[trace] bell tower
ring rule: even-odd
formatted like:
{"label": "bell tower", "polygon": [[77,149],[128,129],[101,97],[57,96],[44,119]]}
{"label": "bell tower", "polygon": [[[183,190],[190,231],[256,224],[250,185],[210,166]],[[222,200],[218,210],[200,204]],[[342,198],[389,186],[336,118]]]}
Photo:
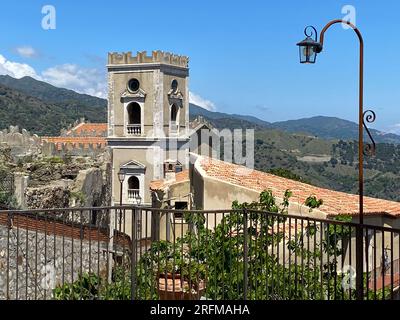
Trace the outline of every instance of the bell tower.
{"label": "bell tower", "polygon": [[131,52],[123,53],[108,53],[108,145],[111,149],[113,174],[112,181],[112,204],[119,204],[122,190],[122,204],[135,204],[139,202],[143,205],[151,205],[149,188],[150,181],[165,178],[165,164],[167,159],[181,165],[184,169],[188,167],[189,151],[189,99],[188,82],[189,78],[188,57],[159,51],[153,51],[150,57],[145,51],[133,56]]}

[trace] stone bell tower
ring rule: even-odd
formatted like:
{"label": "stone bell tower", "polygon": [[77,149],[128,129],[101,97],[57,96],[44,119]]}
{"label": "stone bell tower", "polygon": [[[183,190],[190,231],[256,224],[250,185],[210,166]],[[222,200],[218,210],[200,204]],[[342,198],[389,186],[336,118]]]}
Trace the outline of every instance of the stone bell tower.
{"label": "stone bell tower", "polygon": [[141,205],[151,205],[151,197],[148,184],[153,180],[165,178],[166,174],[165,169],[172,161],[179,170],[188,168],[189,150],[189,99],[188,82],[189,76],[188,57],[176,55],[159,51],[153,51],[150,57],[143,51],[132,57],[131,52],[123,53],[108,53],[108,144],[112,152],[112,204],[120,204],[120,182],[118,178],[118,172],[125,172],[125,178],[122,184],[122,204],[135,204],[140,197]]}

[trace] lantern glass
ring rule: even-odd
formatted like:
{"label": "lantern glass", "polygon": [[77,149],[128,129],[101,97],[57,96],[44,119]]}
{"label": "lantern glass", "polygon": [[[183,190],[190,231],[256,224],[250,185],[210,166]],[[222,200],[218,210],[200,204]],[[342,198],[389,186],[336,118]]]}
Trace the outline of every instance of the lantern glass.
{"label": "lantern glass", "polygon": [[315,63],[316,59],[316,53],[313,46],[299,46],[300,54],[300,63],[308,63],[312,64]]}
{"label": "lantern glass", "polygon": [[297,44],[299,47],[299,51],[300,63],[307,63],[311,64],[315,63],[316,59],[317,53],[321,51],[320,48],[321,47],[319,43],[314,40],[310,37],[307,37],[307,38]]}
{"label": "lantern glass", "polygon": [[122,183],[125,179],[125,174],[124,172],[120,170],[118,173],[118,178],[120,183]]}

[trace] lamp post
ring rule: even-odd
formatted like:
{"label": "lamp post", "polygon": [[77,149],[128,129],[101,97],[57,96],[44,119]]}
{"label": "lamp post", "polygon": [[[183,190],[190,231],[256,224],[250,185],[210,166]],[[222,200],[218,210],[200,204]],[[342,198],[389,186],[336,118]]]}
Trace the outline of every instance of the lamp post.
{"label": "lamp post", "polygon": [[[342,23],[351,27],[356,34],[359,40],[359,86],[358,90],[359,100],[358,139],[359,142],[358,147],[359,166],[358,170],[359,190],[359,225],[356,231],[356,279],[357,299],[363,300],[363,231],[362,226],[364,222],[363,202],[364,186],[363,170],[364,154],[373,155],[375,154],[376,145],[368,128],[366,122],[371,123],[375,121],[376,117],[375,113],[371,110],[363,111],[363,91],[364,69],[364,43],[361,33],[355,25],[348,21],[337,19],[330,22],[322,29],[318,43],[317,37],[318,35],[316,29],[312,26],[306,27],[304,31],[306,38],[302,41],[298,43],[300,56],[300,63],[313,64],[316,60],[317,54],[323,50],[325,31],[334,24]],[[363,139],[364,131],[364,127],[372,143],[367,143],[365,149]]]}
{"label": "lamp post", "polygon": [[[125,172],[120,169],[118,173],[118,177],[120,184],[120,206],[122,207],[122,202],[123,187],[123,183],[125,179]],[[121,232],[122,216],[122,208],[121,208],[120,207],[119,222],[119,229]]]}

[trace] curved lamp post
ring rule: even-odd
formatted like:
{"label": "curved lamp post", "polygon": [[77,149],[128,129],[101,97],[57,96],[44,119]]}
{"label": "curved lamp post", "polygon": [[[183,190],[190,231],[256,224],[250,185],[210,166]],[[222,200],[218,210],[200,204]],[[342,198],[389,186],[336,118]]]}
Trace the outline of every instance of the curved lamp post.
{"label": "curved lamp post", "polygon": [[[364,112],[363,107],[364,54],[364,44],[362,36],[357,27],[348,21],[337,19],[330,22],[322,29],[318,43],[316,29],[312,26],[307,26],[304,31],[306,38],[297,44],[299,47],[300,63],[312,64],[316,62],[316,56],[323,50],[325,31],[334,24],[341,23],[348,25],[354,30],[359,40],[359,119],[358,123],[359,127],[359,144],[358,148],[359,166],[359,219],[360,227],[357,228],[356,243],[356,275],[357,298],[361,300],[363,296],[363,236],[362,226],[364,222],[363,201],[364,186],[363,167],[364,154],[373,155],[375,154],[376,145],[368,128],[366,122],[371,123],[375,121],[376,115],[371,109]],[[365,149],[363,140],[364,130],[364,126],[372,143],[367,143]]]}

